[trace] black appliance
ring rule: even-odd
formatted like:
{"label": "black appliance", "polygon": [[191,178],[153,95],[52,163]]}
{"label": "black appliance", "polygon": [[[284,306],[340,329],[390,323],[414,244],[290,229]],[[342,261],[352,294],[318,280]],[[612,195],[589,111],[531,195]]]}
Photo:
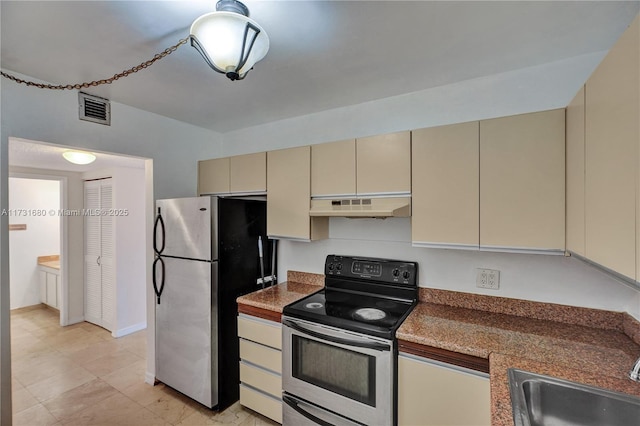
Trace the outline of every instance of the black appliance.
{"label": "black appliance", "polygon": [[[237,335],[237,297],[255,291],[264,285],[264,281],[275,282],[275,242],[268,243],[266,232],[266,200],[256,197],[233,198],[205,196],[201,197],[160,200],[156,202],[157,214],[154,229],[154,247],[156,254],[153,273],[153,280],[156,297],[156,379],[210,408],[224,409],[239,399],[239,343]],[[263,253],[268,261],[263,262]]]}
{"label": "black appliance", "polygon": [[283,378],[284,424],[336,425],[375,424],[395,424],[397,406],[396,362],[397,348],[395,332],[417,303],[418,296],[417,263],[386,259],[328,255],[325,262],[325,288],[285,307],[283,311]]}

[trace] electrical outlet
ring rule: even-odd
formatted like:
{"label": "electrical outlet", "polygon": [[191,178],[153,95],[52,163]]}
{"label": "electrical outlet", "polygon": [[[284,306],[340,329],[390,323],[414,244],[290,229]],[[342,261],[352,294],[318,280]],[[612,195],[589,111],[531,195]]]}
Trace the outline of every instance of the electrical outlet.
{"label": "electrical outlet", "polygon": [[481,288],[486,288],[495,290],[499,289],[500,272],[499,270],[485,269],[481,269],[477,269],[476,287]]}

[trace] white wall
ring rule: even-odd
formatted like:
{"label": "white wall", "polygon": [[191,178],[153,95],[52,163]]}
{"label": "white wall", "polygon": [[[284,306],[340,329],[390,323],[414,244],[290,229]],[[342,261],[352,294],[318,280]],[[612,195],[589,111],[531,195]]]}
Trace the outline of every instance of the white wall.
{"label": "white wall", "polygon": [[[10,301],[11,309],[40,304],[39,278],[37,260],[37,256],[60,255],[60,219],[57,213],[60,207],[60,181],[51,180],[9,178],[9,208],[19,210],[23,209],[40,211],[44,210],[46,215],[35,215],[9,216],[9,224],[25,224],[27,229],[23,231],[13,231],[9,232],[10,248]],[[49,214],[50,209],[54,211],[54,215]]]}
{"label": "white wall", "polygon": [[147,324],[146,299],[147,270],[146,257],[147,244],[146,231],[146,219],[152,215],[147,211],[145,193],[145,170],[141,168],[114,167],[82,174],[83,180],[112,177],[113,199],[113,210],[127,210],[127,215],[114,215],[115,239],[116,309],[116,323],[112,333],[116,338],[146,328]]}
{"label": "white wall", "polygon": [[43,90],[19,85],[3,78],[0,82],[1,93],[0,104],[2,113],[0,135],[4,143],[10,137],[14,137],[84,148],[154,159],[154,189],[156,198],[196,196],[197,174],[197,160],[220,156],[222,136],[218,133],[117,103],[111,102],[111,127],[78,120],[78,96],[76,91],[59,91]]}
{"label": "white wall", "polygon": [[[286,270],[293,270],[323,273],[325,256],[329,254],[358,255],[416,261],[419,265],[419,286],[425,287],[578,306],[617,311],[625,311],[640,319],[640,292],[617,281],[608,275],[574,258],[550,255],[532,255],[421,248],[411,247],[410,218],[374,219],[360,219],[330,218],[329,239],[311,242],[297,242],[281,240],[279,244],[279,277],[286,277]],[[496,291],[476,288],[476,268],[500,269],[500,289]]]}
{"label": "white wall", "polygon": [[224,134],[223,151],[221,156],[226,156],[292,147],[393,132],[498,117],[565,107],[572,99],[607,52],[601,52],[567,59],[547,64],[465,81],[421,91],[266,124]]}
{"label": "white wall", "polygon": [[152,217],[153,212],[148,212],[145,203],[145,169],[119,168],[114,177],[114,209],[128,209],[128,215],[115,217],[116,234],[116,279],[118,284],[116,297],[118,309],[117,314],[116,336],[122,336],[146,328],[147,324],[146,299],[147,268],[145,251],[147,242],[145,222],[147,217]]}

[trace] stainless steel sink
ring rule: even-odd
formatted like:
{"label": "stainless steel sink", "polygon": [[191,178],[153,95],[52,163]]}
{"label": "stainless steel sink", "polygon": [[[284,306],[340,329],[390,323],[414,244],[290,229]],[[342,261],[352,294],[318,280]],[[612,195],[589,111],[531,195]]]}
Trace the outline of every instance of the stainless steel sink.
{"label": "stainless steel sink", "polygon": [[515,369],[509,369],[509,379],[514,421],[516,426],[591,426],[640,426],[640,398],[599,388]]}

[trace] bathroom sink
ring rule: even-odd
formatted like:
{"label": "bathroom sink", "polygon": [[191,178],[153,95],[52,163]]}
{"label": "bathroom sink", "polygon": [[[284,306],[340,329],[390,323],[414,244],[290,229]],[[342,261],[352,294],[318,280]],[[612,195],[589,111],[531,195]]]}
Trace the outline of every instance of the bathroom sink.
{"label": "bathroom sink", "polygon": [[586,426],[625,426],[640,425],[640,398],[599,388],[515,369],[509,369],[509,379],[514,421],[516,426],[571,426],[575,425]]}

